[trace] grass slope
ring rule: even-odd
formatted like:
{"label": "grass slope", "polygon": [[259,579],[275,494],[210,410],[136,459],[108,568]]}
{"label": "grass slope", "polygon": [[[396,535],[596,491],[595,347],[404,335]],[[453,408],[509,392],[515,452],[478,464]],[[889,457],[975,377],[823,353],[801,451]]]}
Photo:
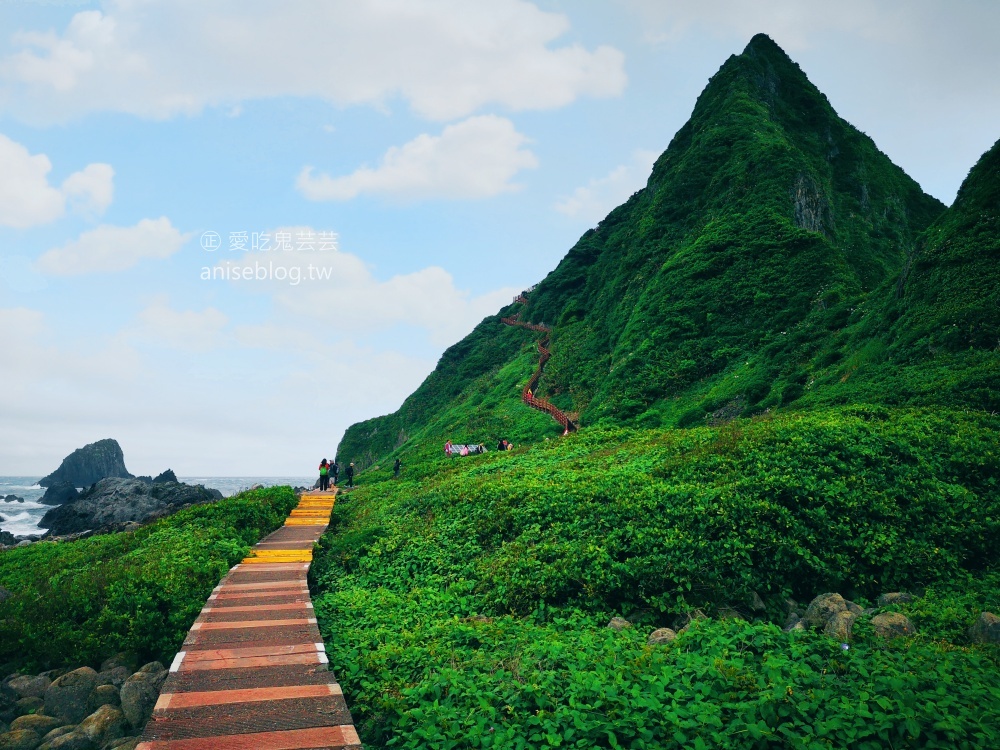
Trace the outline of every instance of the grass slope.
{"label": "grass slope", "polygon": [[[968,645],[964,633],[983,609],[998,608],[995,551],[1000,545],[998,418],[956,411],[851,407],[738,421],[722,427],[685,430],[590,430],[539,446],[449,462],[435,456],[402,481],[372,482],[339,502],[312,569],[314,600],[331,663],[349,698],[366,745],[374,747],[985,747],[1000,740],[1000,684],[997,649]],[[916,638],[885,644],[860,625],[847,652],[824,635],[780,633],[784,598],[807,600],[829,589],[868,603],[881,591],[918,588],[924,597],[902,608],[916,621]],[[755,622],[716,619],[696,626],[665,648],[644,645],[654,627],[668,626],[696,608],[716,616],[734,608]],[[636,627],[618,634],[603,627],[611,615],[625,615]],[[755,592],[765,601],[765,612],[750,608]]]}

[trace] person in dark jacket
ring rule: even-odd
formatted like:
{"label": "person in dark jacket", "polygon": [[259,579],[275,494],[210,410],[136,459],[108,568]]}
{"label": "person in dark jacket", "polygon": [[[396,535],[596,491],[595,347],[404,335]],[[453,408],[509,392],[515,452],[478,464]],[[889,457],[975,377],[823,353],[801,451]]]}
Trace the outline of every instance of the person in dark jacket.
{"label": "person in dark jacket", "polygon": [[401,469],[401,460],[398,458],[396,458],[393,468],[393,478],[398,479],[400,475]]}
{"label": "person in dark jacket", "polygon": [[353,489],[354,469],[354,464],[352,461],[346,469],[345,473],[348,487]]}
{"label": "person in dark jacket", "polygon": [[332,478],[332,482],[333,486],[337,485],[339,478],[339,473],[340,469],[336,459],[336,457],[332,463],[331,461],[330,468],[330,474]]}

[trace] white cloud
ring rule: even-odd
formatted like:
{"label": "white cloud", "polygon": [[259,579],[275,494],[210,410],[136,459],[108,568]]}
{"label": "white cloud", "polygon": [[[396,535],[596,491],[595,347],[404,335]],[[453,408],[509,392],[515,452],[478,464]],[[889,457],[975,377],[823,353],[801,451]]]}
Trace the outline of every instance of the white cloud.
{"label": "white cloud", "polygon": [[110,205],[113,198],[113,185],[114,169],[108,164],[95,163],[89,165],[83,170],[70,175],[62,184],[62,191],[76,211],[85,215],[101,215]]}
{"label": "white cloud", "polygon": [[297,188],[308,198],[314,200],[350,200],[363,192],[405,199],[438,197],[445,198],[481,198],[515,190],[520,186],[509,182],[520,169],[537,167],[538,162],[533,153],[523,147],[528,139],[517,131],[509,120],[493,115],[473,117],[445,128],[440,136],[423,134],[400,147],[393,147],[388,150],[377,168],[363,166],[348,176],[333,177],[323,174],[314,178],[311,167],[305,167],[298,177]]}
{"label": "white cloud", "polygon": [[469,3],[464,0],[331,0],[327,2],[253,3],[225,0],[209,3],[192,0],[109,1],[104,9],[78,12],[63,32],[20,32],[11,38],[16,50],[0,61],[0,110],[29,120],[60,121],[94,111],[118,111],[154,118],[196,113],[206,106],[233,105],[244,100],[280,96],[312,96],[341,105],[383,105],[394,97],[403,97],[420,116],[437,120],[457,119],[490,104],[517,110],[549,109],[566,105],[581,96],[607,97],[621,94],[626,82],[623,53],[606,45],[589,50],[578,44],[554,45],[570,28],[566,15],[542,10],[526,0],[494,0],[489,3]]}
{"label": "white cloud", "polygon": [[174,349],[193,351],[207,351],[222,345],[222,333],[229,321],[227,316],[216,308],[209,307],[201,311],[188,310],[180,311],[170,307],[167,296],[159,294],[138,316],[138,326],[132,333],[136,342],[151,343],[156,347],[164,346]]}
{"label": "white cloud", "polygon": [[179,232],[165,216],[158,219],[143,219],[130,228],[111,225],[102,225],[82,233],[79,238],[44,253],[38,261],[39,270],[58,275],[74,275],[99,272],[115,272],[130,268],[144,258],[165,258],[175,254],[192,235]]}
{"label": "white cloud", "polygon": [[[332,331],[366,334],[400,325],[409,325],[424,329],[435,346],[450,344],[469,332],[483,317],[493,314],[523,287],[503,288],[477,296],[456,287],[452,276],[442,268],[434,266],[380,280],[359,256],[337,250],[303,251],[295,245],[291,251],[247,252],[237,260],[225,260],[213,268],[204,267],[202,276],[214,274],[216,282],[227,281],[245,288],[271,294],[280,307],[297,315],[324,321]],[[282,227],[271,233],[284,232],[294,237],[314,231],[307,227]]]}
{"label": "white cloud", "polygon": [[18,228],[25,228],[54,221],[64,215],[67,197],[75,208],[89,214],[102,213],[112,201],[114,169],[109,165],[98,163],[89,164],[84,170],[71,174],[58,189],[50,184],[48,178],[53,165],[45,154],[30,154],[26,147],[0,133],[0,225]]}
{"label": "white cloud", "polygon": [[600,221],[614,208],[623,203],[635,192],[645,186],[654,162],[658,155],[655,151],[637,150],[633,152],[631,162],[617,167],[604,177],[591,179],[585,186],[578,187],[571,195],[557,201],[554,207],[557,211],[571,217],[594,223]]}

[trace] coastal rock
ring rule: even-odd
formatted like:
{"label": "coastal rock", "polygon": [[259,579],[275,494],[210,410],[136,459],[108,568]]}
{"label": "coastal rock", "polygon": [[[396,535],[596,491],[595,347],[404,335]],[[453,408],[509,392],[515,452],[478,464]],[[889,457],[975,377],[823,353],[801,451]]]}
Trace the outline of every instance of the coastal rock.
{"label": "coastal rock", "polygon": [[64,459],[58,469],[47,476],[39,480],[38,484],[44,487],[49,487],[59,482],[65,482],[77,487],[86,487],[104,478],[110,477],[131,478],[132,476],[125,467],[122,449],[115,439],[104,439],[77,449]]}
{"label": "coastal rock", "polygon": [[41,737],[45,735],[50,731],[60,726],[64,723],[58,719],[53,717],[37,714],[27,714],[19,717],[12,722],[10,726],[11,730],[29,729],[35,732]]}
{"label": "coastal rock", "polygon": [[50,741],[46,741],[36,749],[38,750],[98,750],[99,746],[94,743],[90,738],[79,732],[75,727],[72,731],[63,734]]}
{"label": "coastal rock", "polygon": [[65,725],[52,730],[42,737],[43,747],[44,744],[56,739],[75,730],[77,725]]}
{"label": "coastal rock", "polygon": [[121,701],[121,709],[131,726],[137,729],[145,725],[151,715],[159,694],[160,688],[167,676],[167,671],[158,661],[145,666],[126,680],[120,691]]}
{"label": "coastal rock", "polygon": [[60,481],[50,485],[38,502],[48,505],[59,505],[76,500],[80,496],[75,486],[68,482]]}
{"label": "coastal rock", "polygon": [[19,699],[15,704],[17,715],[20,716],[37,712],[43,708],[45,702],[41,698],[32,696]]}
{"label": "coastal rock", "polygon": [[889,638],[912,635],[915,631],[911,621],[905,616],[899,613],[888,612],[876,615],[871,621],[876,634],[884,638]]}
{"label": "coastal rock", "polygon": [[120,698],[119,689],[113,685],[109,684],[103,684],[94,688],[88,699],[88,711],[92,712],[106,705],[116,707],[120,706]]}
{"label": "coastal rock", "polygon": [[618,631],[631,627],[631,623],[624,618],[615,616],[610,620],[606,627]]}
{"label": "coastal rock", "polygon": [[128,724],[123,713],[119,708],[109,705],[104,705],[99,708],[80,723],[75,732],[87,737],[98,747],[124,736],[128,730]]}
{"label": "coastal rock", "polygon": [[[12,546],[16,543],[16,539],[13,534],[7,531],[0,530],[0,545],[8,546]],[[2,601],[2,594],[0,594],[0,601]],[[7,591],[4,588],[3,591]]]}
{"label": "coastal rock", "polygon": [[49,678],[42,676],[19,675],[7,681],[7,685],[16,692],[19,698],[31,697],[44,698],[45,692],[51,683]]}
{"label": "coastal rock", "polygon": [[39,744],[41,740],[40,736],[36,732],[26,729],[22,730],[18,730],[10,731],[0,736],[0,750],[34,750]]}
{"label": "coastal rock", "polygon": [[1000,617],[993,613],[987,611],[982,613],[973,626],[969,629],[969,637],[973,642],[987,644],[987,643],[1000,644]]}
{"label": "coastal rock", "polygon": [[101,479],[109,477],[132,478],[125,466],[122,449],[115,439],[104,439],[75,450],[62,461],[58,469],[39,480],[38,484],[44,487],[49,487],[56,483],[65,482],[77,487],[86,487]]}
{"label": "coastal rock", "polygon": [[89,667],[83,667],[67,673],[54,681],[47,689],[45,695],[45,711],[47,715],[63,719],[65,724],[78,723],[87,715],[87,701],[97,682],[97,672]]}
{"label": "coastal rock", "polygon": [[171,482],[176,483],[179,481],[176,475],[171,469],[168,469],[152,479],[152,483],[157,484]]}
{"label": "coastal rock", "polygon": [[133,670],[124,666],[121,666],[110,669],[102,670],[98,675],[98,686],[103,685],[110,685],[119,689],[132,673]]}
{"label": "coastal rock", "polygon": [[676,632],[669,628],[660,628],[653,631],[647,639],[647,645],[664,645],[674,640],[677,636]]}
{"label": "coastal rock", "polygon": [[18,700],[17,693],[6,684],[0,684],[0,722],[6,722],[8,723],[17,717],[16,702]]}
{"label": "coastal rock", "polygon": [[90,529],[119,530],[129,522],[144,523],[176,511],[187,505],[207,503],[223,498],[219,490],[207,489],[203,486],[169,482],[157,484],[147,484],[135,479],[107,478],[99,481],[82,493],[76,501],[52,508],[39,521],[39,526],[49,529],[50,535],[72,534]]}
{"label": "coastal rock", "polygon": [[17,502],[21,503],[25,502],[25,498],[13,494],[9,494],[2,499],[6,502]]}

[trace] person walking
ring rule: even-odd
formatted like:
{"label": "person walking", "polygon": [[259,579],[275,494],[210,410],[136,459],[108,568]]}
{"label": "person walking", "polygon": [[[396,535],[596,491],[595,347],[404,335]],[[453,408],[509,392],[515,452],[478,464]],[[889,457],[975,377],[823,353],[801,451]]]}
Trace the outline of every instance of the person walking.
{"label": "person walking", "polygon": [[336,457],[330,465],[330,474],[332,478],[332,482],[333,486],[336,486],[338,482],[340,469]]}
{"label": "person walking", "polygon": [[400,476],[401,468],[401,460],[398,458],[396,458],[393,468],[393,478],[397,480]]}
{"label": "person walking", "polygon": [[327,459],[323,458],[319,466],[319,491],[328,491],[329,487],[329,466]]}
{"label": "person walking", "polygon": [[345,471],[347,483],[348,488],[353,488],[354,470],[354,464],[355,463],[351,462]]}
{"label": "person walking", "polygon": [[450,439],[445,442],[444,451],[446,457],[450,457],[452,453],[452,444]]}

